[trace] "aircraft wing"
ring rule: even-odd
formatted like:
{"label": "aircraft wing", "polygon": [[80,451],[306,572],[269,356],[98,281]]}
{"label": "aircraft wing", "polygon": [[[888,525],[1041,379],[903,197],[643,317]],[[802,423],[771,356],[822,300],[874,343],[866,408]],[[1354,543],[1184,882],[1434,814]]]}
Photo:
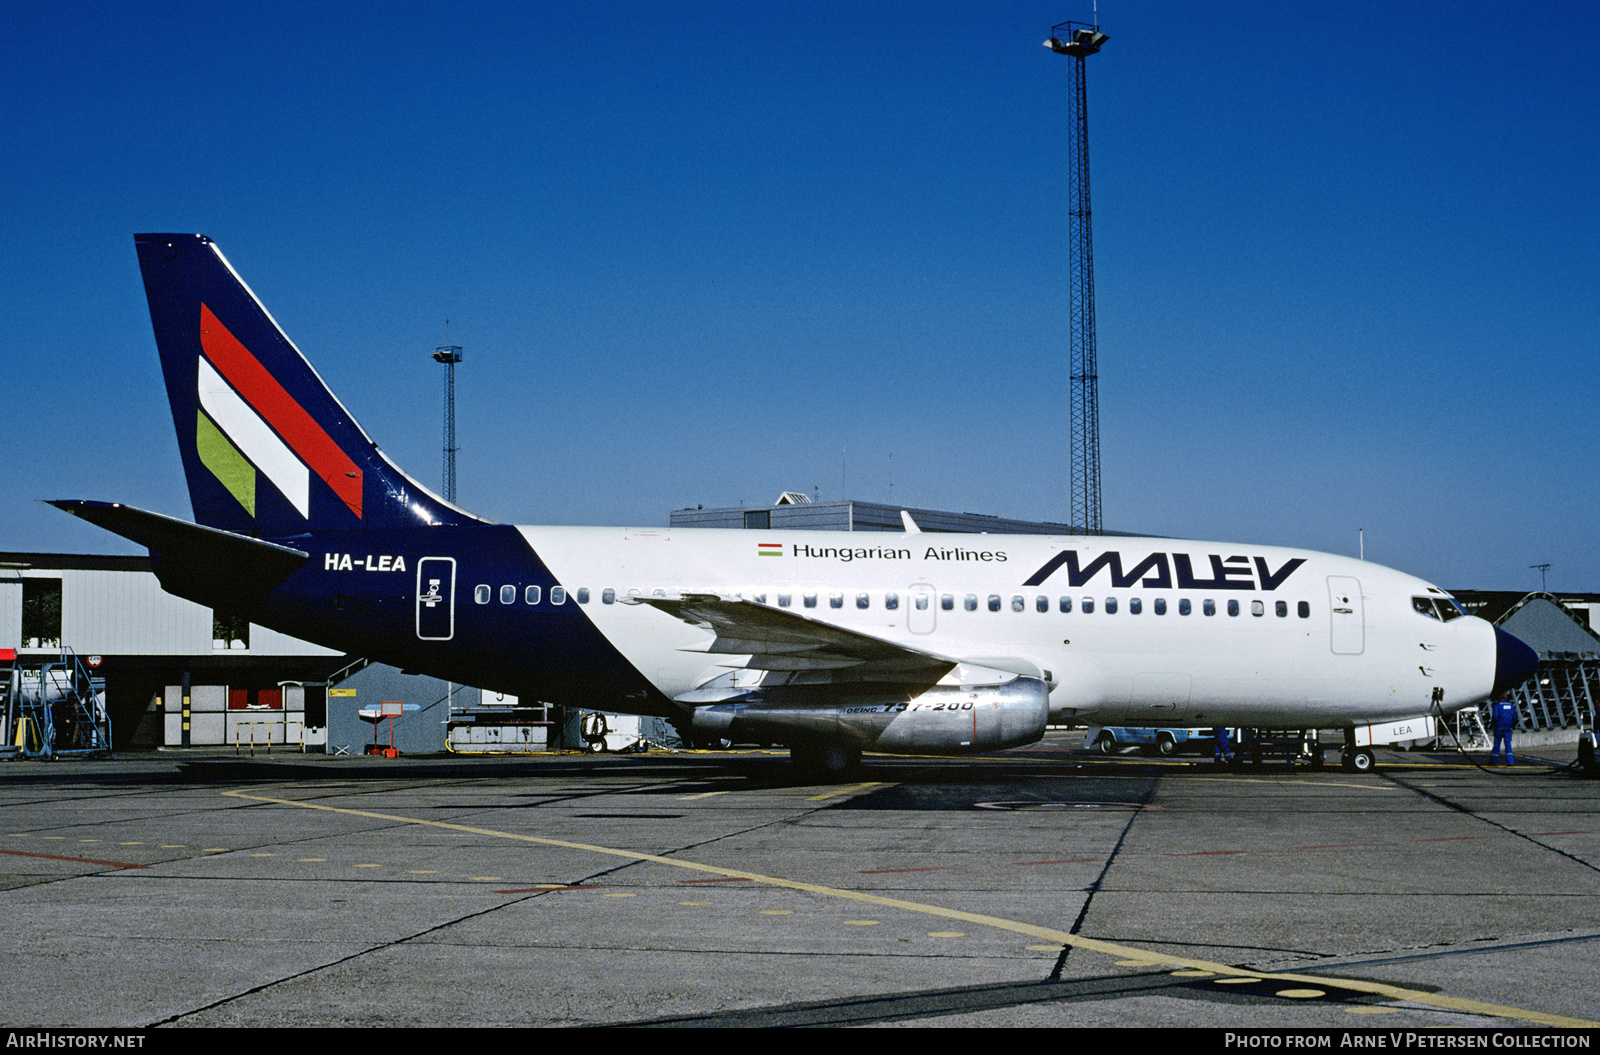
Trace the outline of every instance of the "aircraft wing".
{"label": "aircraft wing", "polygon": [[690,624],[712,631],[716,638],[705,651],[710,654],[749,655],[748,668],[771,671],[833,671],[837,681],[903,679],[937,681],[958,664],[958,660],[815,620],[797,613],[746,600],[731,599],[709,594],[686,594],[678,598],[642,597],[629,598],[629,602],[646,604]]}

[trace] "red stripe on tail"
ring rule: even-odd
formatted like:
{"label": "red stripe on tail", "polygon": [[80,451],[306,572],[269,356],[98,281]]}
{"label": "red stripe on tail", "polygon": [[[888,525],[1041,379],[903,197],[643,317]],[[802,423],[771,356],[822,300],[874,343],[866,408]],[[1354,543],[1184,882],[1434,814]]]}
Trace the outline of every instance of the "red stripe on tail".
{"label": "red stripe on tail", "polygon": [[228,381],[353,512],[358,519],[362,517],[362,472],[348,456],[251,353],[215,316],[206,305],[202,304],[201,343],[207,357]]}

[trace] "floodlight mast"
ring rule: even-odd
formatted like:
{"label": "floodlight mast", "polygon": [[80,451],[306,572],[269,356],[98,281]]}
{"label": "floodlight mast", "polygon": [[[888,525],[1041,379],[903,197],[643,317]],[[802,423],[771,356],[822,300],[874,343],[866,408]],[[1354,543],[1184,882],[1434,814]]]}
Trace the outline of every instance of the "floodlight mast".
{"label": "floodlight mast", "polygon": [[444,497],[453,504],[456,499],[456,475],[455,456],[457,451],[455,425],[455,365],[462,361],[462,348],[458,346],[439,346],[433,356],[434,360],[446,366],[444,389],[443,481]]}
{"label": "floodlight mast", "polygon": [[1085,57],[1097,53],[1109,38],[1097,27],[1069,21],[1054,26],[1045,46],[1074,60],[1071,69],[1073,110],[1069,124],[1069,150],[1072,166],[1069,183],[1069,275],[1070,291],[1069,348],[1071,455],[1070,507],[1069,522],[1094,536],[1102,533],[1097,377],[1085,66]]}

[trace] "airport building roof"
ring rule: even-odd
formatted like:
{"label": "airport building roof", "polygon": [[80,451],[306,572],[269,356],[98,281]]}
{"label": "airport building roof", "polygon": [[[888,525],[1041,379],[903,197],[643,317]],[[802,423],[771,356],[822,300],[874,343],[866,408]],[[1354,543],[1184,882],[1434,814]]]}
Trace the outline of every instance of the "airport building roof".
{"label": "airport building roof", "polygon": [[[904,532],[903,511],[909,514],[919,529],[928,532],[1069,535],[1082,533],[1080,529],[1064,523],[1023,520],[969,512],[957,512],[855,500],[816,501],[798,492],[783,492],[772,505],[713,508],[696,507],[672,511],[669,521],[670,527],[773,529]],[[1126,535],[1122,532],[1103,532],[1109,535]]]}

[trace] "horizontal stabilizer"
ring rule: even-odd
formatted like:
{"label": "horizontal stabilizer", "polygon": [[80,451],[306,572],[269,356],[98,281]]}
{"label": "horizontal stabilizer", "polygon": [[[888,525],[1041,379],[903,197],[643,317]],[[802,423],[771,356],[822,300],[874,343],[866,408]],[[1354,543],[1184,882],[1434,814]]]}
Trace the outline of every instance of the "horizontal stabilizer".
{"label": "horizontal stabilizer", "polygon": [[48,503],[148,548],[154,571],[163,588],[179,596],[211,607],[232,608],[256,601],[287,579],[310,557],[302,551],[116,503],[73,500],[55,500]]}

